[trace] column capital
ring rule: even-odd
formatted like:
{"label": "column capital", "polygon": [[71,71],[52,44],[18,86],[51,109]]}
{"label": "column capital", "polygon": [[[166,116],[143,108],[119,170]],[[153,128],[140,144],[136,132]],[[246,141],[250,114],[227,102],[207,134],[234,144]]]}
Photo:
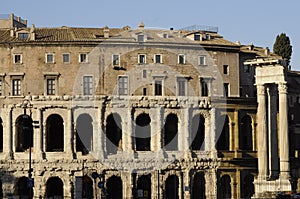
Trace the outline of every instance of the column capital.
{"label": "column capital", "polygon": [[264,95],[265,93],[265,85],[263,84],[256,84],[257,90],[257,94],[260,95]]}
{"label": "column capital", "polygon": [[278,89],[279,93],[283,93],[281,94],[287,93],[287,83],[285,82],[281,82],[279,83],[278,84]]}

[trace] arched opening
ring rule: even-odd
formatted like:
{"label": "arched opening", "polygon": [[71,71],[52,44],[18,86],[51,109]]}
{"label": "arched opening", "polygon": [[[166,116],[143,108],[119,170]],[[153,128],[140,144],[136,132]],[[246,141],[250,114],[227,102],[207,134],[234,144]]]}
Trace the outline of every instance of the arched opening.
{"label": "arched opening", "polygon": [[61,116],[57,114],[53,114],[48,117],[46,121],[46,151],[49,152],[60,152],[64,151],[64,129],[63,120]]}
{"label": "arched opening", "polygon": [[93,183],[92,179],[87,176],[85,176],[83,177],[82,198],[89,199],[93,199]]}
{"label": "arched opening", "polygon": [[192,150],[204,150],[205,148],[204,144],[205,132],[205,119],[202,115],[198,114],[193,117],[192,124],[191,139],[193,139],[192,142],[191,146]]}
{"label": "arched opening", "polygon": [[26,177],[22,177],[18,179],[17,182],[15,189],[15,195],[16,195],[20,198],[28,198],[30,196],[30,192],[31,192],[31,196],[33,196],[33,191],[32,187],[31,189],[27,187],[27,182],[28,178]]}
{"label": "arched opening", "polygon": [[107,117],[106,126],[106,150],[108,154],[116,154],[118,150],[121,150],[122,148],[122,135],[121,118],[118,114],[114,113],[115,114],[111,114]]}
{"label": "arched opening", "polygon": [[242,192],[241,194],[242,198],[249,199],[254,195],[254,176],[251,174],[249,174],[245,176],[242,183],[243,183],[242,186]]}
{"label": "arched opening", "polygon": [[216,149],[219,150],[227,150],[228,152],[229,148],[230,139],[229,130],[229,118],[226,114],[226,116],[221,116],[217,121],[217,132],[220,132],[221,127],[222,129],[222,130],[217,142]]}
{"label": "arched opening", "polygon": [[176,114],[169,114],[166,119],[166,121],[164,127],[164,146],[165,150],[169,151],[173,151],[178,150],[178,118]]}
{"label": "arched opening", "polygon": [[221,199],[224,199],[231,198],[231,179],[229,175],[226,175],[222,176],[219,183],[219,188],[218,186],[219,192],[218,190],[219,197],[217,198]]}
{"label": "arched opening", "polygon": [[136,151],[150,151],[151,133],[151,124],[150,126],[151,120],[148,114],[144,113],[142,114],[140,114],[136,119],[135,137]]}
{"label": "arched opening", "polygon": [[0,152],[3,152],[3,122],[1,116],[0,119]]}
{"label": "arched opening", "polygon": [[192,194],[191,198],[194,199],[204,199],[206,198],[205,193],[205,180],[204,173],[198,173],[200,172],[196,173],[193,180],[192,189]]}
{"label": "arched opening", "polygon": [[77,118],[76,125],[76,151],[78,152],[82,152],[83,155],[85,155],[89,153],[92,149],[93,127],[93,121],[90,115],[86,114],[82,114]]}
{"label": "arched opening", "polygon": [[165,183],[165,198],[168,199],[179,199],[179,190],[178,192],[179,186],[179,180],[177,176],[175,175],[170,175],[167,179]]}
{"label": "arched opening", "polygon": [[52,177],[48,179],[46,185],[46,194],[47,198],[50,198],[63,199],[64,196],[63,191],[63,183],[61,179],[57,177]]}
{"label": "arched opening", "polygon": [[145,199],[150,199],[151,197],[151,175],[143,175],[140,177],[139,178],[137,182],[137,186],[138,198]]}
{"label": "arched opening", "polygon": [[253,145],[252,136],[252,120],[250,116],[248,115],[247,115],[243,117],[240,124],[239,141],[239,148],[243,150],[252,150]]}
{"label": "arched opening", "polygon": [[33,133],[32,118],[28,115],[22,115],[18,117],[16,123],[16,151],[19,152],[23,152],[29,149],[30,145],[32,148],[33,144]]}
{"label": "arched opening", "polygon": [[123,198],[122,189],[122,182],[121,178],[116,176],[111,176],[113,177],[108,178],[106,185],[107,191],[107,198],[110,199],[119,199]]}

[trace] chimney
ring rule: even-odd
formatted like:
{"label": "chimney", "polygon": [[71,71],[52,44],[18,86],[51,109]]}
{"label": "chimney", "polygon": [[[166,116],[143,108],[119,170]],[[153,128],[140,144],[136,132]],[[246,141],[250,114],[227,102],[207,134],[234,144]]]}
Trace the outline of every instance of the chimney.
{"label": "chimney", "polygon": [[266,56],[270,56],[270,49],[267,47],[266,46],[265,53]]}
{"label": "chimney", "polygon": [[13,37],[15,36],[15,32],[14,28],[11,28],[10,31],[10,36]]}
{"label": "chimney", "polygon": [[35,40],[35,26],[36,25],[32,24],[30,30],[30,40],[33,41]]}
{"label": "chimney", "polygon": [[103,31],[104,33],[104,38],[109,38],[109,33],[110,31],[108,26],[105,26]]}

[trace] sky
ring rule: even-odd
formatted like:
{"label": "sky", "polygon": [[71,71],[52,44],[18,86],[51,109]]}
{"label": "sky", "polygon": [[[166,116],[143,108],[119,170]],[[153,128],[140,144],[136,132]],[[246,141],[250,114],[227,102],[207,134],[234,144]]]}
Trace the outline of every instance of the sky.
{"label": "sky", "polygon": [[194,25],[206,25],[218,27],[219,32],[224,38],[234,42],[239,41],[243,44],[252,44],[262,47],[268,47],[272,50],[277,35],[281,33],[285,33],[289,36],[293,50],[292,58],[291,62],[292,70],[300,70],[300,0],[287,0],[283,1],[275,0],[253,0],[249,1],[241,0],[216,0],[212,1],[194,0],[153,0],[149,1],[135,0],[88,0],[84,1],[72,0],[53,0],[49,1],[33,0],[0,0],[0,14],[14,14],[28,20],[28,26],[34,23],[36,27],[58,27],[62,26],[83,27],[100,27],[108,26],[112,28],[120,28],[128,25],[133,28],[137,27],[140,21],[144,22],[146,28],[170,28],[179,29]]}

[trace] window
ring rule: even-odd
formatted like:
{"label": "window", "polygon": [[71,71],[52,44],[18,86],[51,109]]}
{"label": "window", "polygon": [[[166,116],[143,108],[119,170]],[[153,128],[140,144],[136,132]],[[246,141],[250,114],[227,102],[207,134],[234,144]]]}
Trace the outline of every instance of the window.
{"label": "window", "polygon": [[200,41],[200,39],[201,35],[199,34],[194,34],[194,40],[196,41]]}
{"label": "window", "polygon": [[15,64],[19,64],[22,63],[22,55],[20,54],[15,54],[14,57],[14,62]]}
{"label": "window", "polygon": [[18,33],[18,39],[20,39],[25,40],[29,38],[29,33]]}
{"label": "window", "polygon": [[119,59],[119,55],[115,54],[113,56],[113,65],[115,66],[119,66],[120,64]]}
{"label": "window", "polygon": [[155,63],[162,63],[161,56],[162,55],[156,54],[155,57]]}
{"label": "window", "polygon": [[223,93],[224,97],[228,97],[229,95],[229,83],[224,83],[224,92]]}
{"label": "window", "polygon": [[14,78],[16,79],[12,79],[12,95],[15,96],[21,96],[21,78]]}
{"label": "window", "polygon": [[181,64],[185,64],[185,56],[186,55],[180,54],[178,56],[178,63]]}
{"label": "window", "polygon": [[186,94],[186,79],[182,77],[181,77],[177,79],[178,92],[178,96],[185,96]]}
{"label": "window", "polygon": [[155,96],[162,96],[162,80],[155,80],[155,85],[154,92]]}
{"label": "window", "polygon": [[119,76],[119,82],[118,80],[119,90],[119,95],[128,95],[128,77],[126,76]]}
{"label": "window", "polygon": [[249,73],[250,72],[250,68],[249,65],[244,65],[243,68],[243,72],[245,73]]}
{"label": "window", "polygon": [[70,54],[66,53],[64,54],[63,55],[63,63],[70,63]]}
{"label": "window", "polygon": [[54,63],[54,54],[52,53],[47,53],[46,56],[46,63]]}
{"label": "window", "polygon": [[200,56],[199,57],[199,65],[206,65],[206,56],[204,55]]}
{"label": "window", "polygon": [[55,95],[56,94],[55,91],[56,83],[56,79],[54,78],[50,78],[52,79],[47,79],[47,95]]}
{"label": "window", "polygon": [[163,38],[168,38],[168,34],[167,33],[163,33]]}
{"label": "window", "polygon": [[227,65],[223,65],[223,74],[228,75],[229,73],[229,66]]}
{"label": "window", "polygon": [[146,96],[147,94],[147,88],[143,88],[143,95]]}
{"label": "window", "polygon": [[145,64],[146,62],[146,55],[142,54],[139,54],[139,63],[141,64]]}
{"label": "window", "polygon": [[86,53],[83,53],[79,54],[79,62],[82,63],[87,63],[88,61],[88,57]]}
{"label": "window", "polygon": [[207,82],[206,82],[202,77],[200,81],[201,87],[201,96],[205,97],[208,96],[209,96],[209,91]]}
{"label": "window", "polygon": [[147,70],[143,70],[142,73],[143,78],[147,78]]}
{"label": "window", "polygon": [[2,82],[3,82],[2,78],[0,76],[0,97],[3,93],[3,86]]}
{"label": "window", "polygon": [[93,91],[93,77],[91,76],[84,76],[83,79],[83,95],[92,95]]}
{"label": "window", "polygon": [[138,42],[144,42],[144,35],[138,35]]}

